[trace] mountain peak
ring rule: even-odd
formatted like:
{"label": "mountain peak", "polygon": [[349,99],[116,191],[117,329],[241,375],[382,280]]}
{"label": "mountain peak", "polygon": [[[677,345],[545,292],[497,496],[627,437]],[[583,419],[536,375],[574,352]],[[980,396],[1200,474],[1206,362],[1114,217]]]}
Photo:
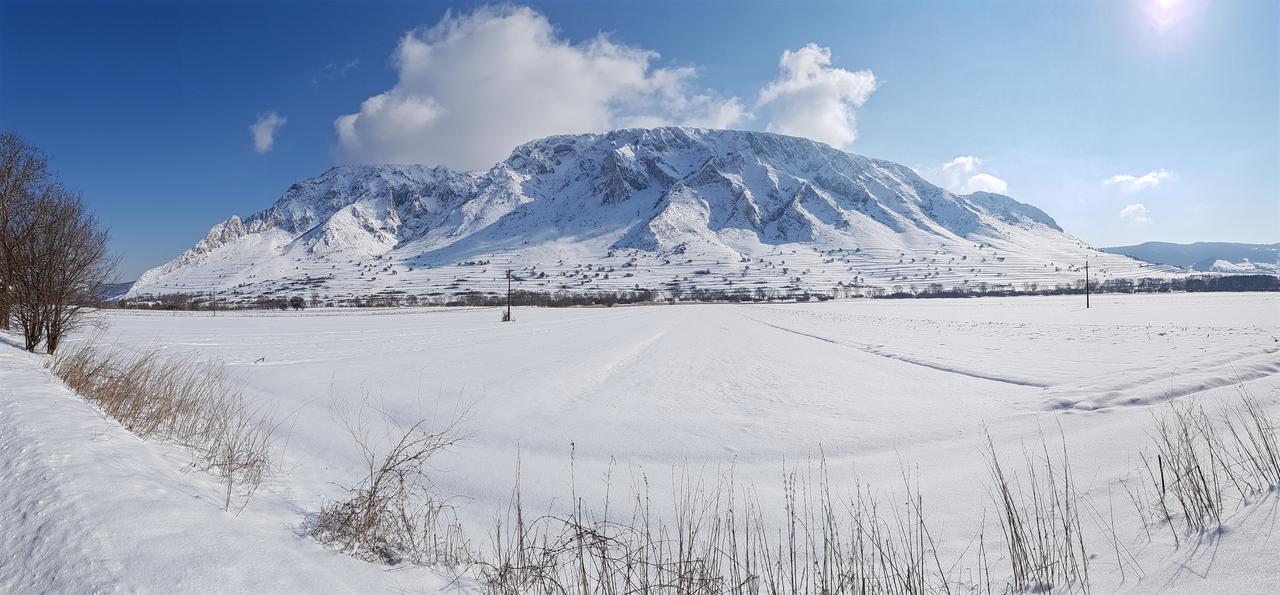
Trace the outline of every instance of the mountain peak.
{"label": "mountain peak", "polygon": [[[214,227],[201,242],[174,261],[147,273],[133,289],[134,295],[188,290],[248,293],[294,287],[300,278],[310,287],[348,293],[393,290],[467,291],[498,284],[493,271],[467,268],[490,262],[536,274],[543,290],[708,285],[748,289],[818,287],[851,284],[1007,282],[1016,278],[1071,283],[1088,247],[1065,233],[1044,211],[1002,195],[978,192],[961,197],[927,182],[907,166],[844,152],[812,140],[764,132],[667,127],[545,137],[517,146],[506,160],[481,173],[418,165],[339,166],[290,186],[275,204],[242,220],[236,216]],[[1141,264],[1115,256],[1114,271],[1137,271]],[[689,278],[687,267],[697,267],[700,279]]]}

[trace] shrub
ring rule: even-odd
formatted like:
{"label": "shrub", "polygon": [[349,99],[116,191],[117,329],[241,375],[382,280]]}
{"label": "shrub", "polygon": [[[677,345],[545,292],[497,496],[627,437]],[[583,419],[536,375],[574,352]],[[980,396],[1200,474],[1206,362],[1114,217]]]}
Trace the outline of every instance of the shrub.
{"label": "shrub", "polygon": [[396,564],[401,562],[452,567],[468,561],[467,542],[444,500],[434,496],[426,468],[431,459],[459,441],[453,426],[437,432],[427,430],[427,420],[418,421],[395,440],[385,454],[379,457],[361,416],[341,413],[335,416],[354,441],[365,459],[367,474],[357,485],[346,487],[347,497],[324,505],[309,530],[309,534],[320,543],[338,547],[364,560]]}

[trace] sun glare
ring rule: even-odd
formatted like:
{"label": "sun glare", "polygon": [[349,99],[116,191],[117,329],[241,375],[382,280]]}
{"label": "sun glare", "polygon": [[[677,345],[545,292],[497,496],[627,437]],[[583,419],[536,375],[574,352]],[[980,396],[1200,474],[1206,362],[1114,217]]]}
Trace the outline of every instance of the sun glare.
{"label": "sun glare", "polygon": [[1166,30],[1186,19],[1190,12],[1190,8],[1185,0],[1151,0],[1146,6],[1145,11],[1157,29]]}

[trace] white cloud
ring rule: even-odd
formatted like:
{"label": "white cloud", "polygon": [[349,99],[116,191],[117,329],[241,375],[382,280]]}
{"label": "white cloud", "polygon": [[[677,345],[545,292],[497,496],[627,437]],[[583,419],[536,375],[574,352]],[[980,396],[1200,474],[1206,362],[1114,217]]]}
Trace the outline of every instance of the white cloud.
{"label": "white cloud", "polygon": [[313,85],[317,85],[324,81],[329,81],[339,79],[344,77],[352,70],[359,66],[359,59],[353,58],[341,63],[332,62],[325,65],[317,76],[312,81]]}
{"label": "white cloud", "polygon": [[275,135],[279,128],[287,122],[287,118],[282,117],[273,111],[261,114],[258,118],[249,128],[251,132],[255,151],[260,154],[270,151],[274,143]]}
{"label": "white cloud", "polygon": [[516,145],[547,135],[601,131],[619,127],[671,124],[728,128],[748,118],[740,101],[693,90],[694,68],[652,68],[656,53],[615,43],[602,35],[575,45],[558,37],[546,17],[528,7],[484,7],[465,15],[448,14],[432,28],[412,31],[402,38],[394,57],[400,79],[393,88],[363,101],[358,112],[341,116],[334,123],[341,151],[349,163],[425,163],[472,169],[486,167],[506,157]]}
{"label": "white cloud", "polygon": [[875,75],[870,70],[852,71],[831,67],[831,49],[811,43],[795,51],[784,51],[779,62],[780,76],[762,89],[757,102],[757,107],[767,112],[769,121],[767,127],[769,131],[806,137],[827,143],[838,148],[848,148],[857,138],[855,113],[877,88]]}
{"label": "white cloud", "polygon": [[1104,185],[1113,186],[1118,186],[1123,192],[1136,192],[1148,188],[1156,187],[1164,180],[1170,176],[1171,172],[1165,169],[1156,169],[1140,176],[1122,174],[1114,175],[1102,181]]}
{"label": "white cloud", "polygon": [[959,156],[937,167],[916,168],[918,173],[938,185],[957,194],[968,194],[979,191],[998,193],[1003,193],[1007,191],[1008,185],[1004,180],[994,175],[981,171],[982,160],[974,156]]}
{"label": "white cloud", "polygon": [[1128,205],[1121,209],[1119,216],[1122,219],[1137,224],[1145,224],[1151,221],[1149,210],[1141,203],[1134,203]]}

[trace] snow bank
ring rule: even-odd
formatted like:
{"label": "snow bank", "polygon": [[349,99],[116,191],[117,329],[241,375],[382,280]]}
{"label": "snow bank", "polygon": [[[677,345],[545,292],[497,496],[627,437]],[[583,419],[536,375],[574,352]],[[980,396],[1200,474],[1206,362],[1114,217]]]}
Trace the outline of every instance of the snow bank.
{"label": "snow bank", "polygon": [[181,449],[141,441],[70,392],[44,368],[45,360],[4,343],[0,348],[0,593],[168,592],[206,593],[227,592],[367,592],[391,589],[434,591],[446,584],[438,575],[416,570],[395,573],[325,550],[300,534],[299,526],[306,517],[288,498],[288,486],[274,485],[241,512],[223,512],[217,479],[183,469],[190,461]]}

